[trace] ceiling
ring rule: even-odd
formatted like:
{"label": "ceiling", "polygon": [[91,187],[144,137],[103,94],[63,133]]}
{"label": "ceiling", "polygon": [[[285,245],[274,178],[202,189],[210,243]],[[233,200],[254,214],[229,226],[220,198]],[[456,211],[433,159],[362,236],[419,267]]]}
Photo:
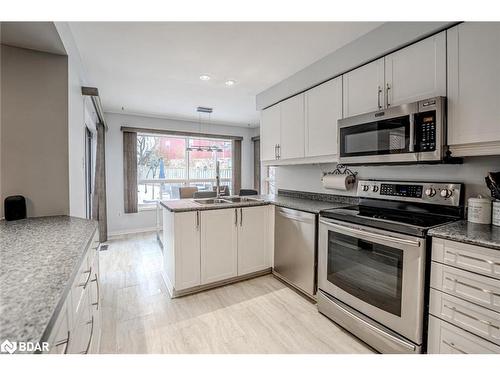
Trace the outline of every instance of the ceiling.
{"label": "ceiling", "polygon": [[1,22],[0,36],[1,44],[40,51],[45,52],[62,55],[66,55],[66,51],[53,22]]}
{"label": "ceiling", "polygon": [[[69,23],[91,84],[98,87],[105,111],[148,115],[184,119],[197,119],[196,106],[206,106],[215,108],[210,121],[243,126],[258,126],[259,115],[255,108],[255,98],[257,94],[377,27],[382,23],[368,22],[272,22],[268,23],[256,22],[245,23],[227,22],[77,22]],[[236,84],[227,88],[223,82],[229,79],[235,80]],[[204,73],[213,77],[208,81],[202,81],[198,78]]]}

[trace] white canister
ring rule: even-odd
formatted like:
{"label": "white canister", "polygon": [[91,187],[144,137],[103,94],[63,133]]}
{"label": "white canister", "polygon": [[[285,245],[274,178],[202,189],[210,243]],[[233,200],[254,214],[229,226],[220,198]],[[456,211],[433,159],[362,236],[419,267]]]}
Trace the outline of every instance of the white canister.
{"label": "white canister", "polygon": [[468,198],[468,221],[472,223],[487,224],[491,224],[491,215],[492,207],[491,200],[480,196],[476,198]]}
{"label": "white canister", "polygon": [[492,224],[496,226],[500,226],[500,201],[494,201],[493,204],[492,223]]}

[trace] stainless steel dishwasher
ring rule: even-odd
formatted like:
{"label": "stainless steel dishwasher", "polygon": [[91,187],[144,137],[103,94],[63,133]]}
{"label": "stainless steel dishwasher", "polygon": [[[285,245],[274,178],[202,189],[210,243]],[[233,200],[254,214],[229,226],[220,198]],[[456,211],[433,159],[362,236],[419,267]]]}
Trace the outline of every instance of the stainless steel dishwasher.
{"label": "stainless steel dishwasher", "polygon": [[317,232],[317,216],[314,214],[291,209],[276,207],[275,214],[275,233],[274,274],[288,283],[311,297],[315,297],[317,286],[317,248],[316,244]]}

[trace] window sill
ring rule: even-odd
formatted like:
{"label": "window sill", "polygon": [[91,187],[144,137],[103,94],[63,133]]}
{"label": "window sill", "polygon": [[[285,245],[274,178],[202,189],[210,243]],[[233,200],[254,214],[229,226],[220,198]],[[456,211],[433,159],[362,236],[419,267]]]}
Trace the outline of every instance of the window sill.
{"label": "window sill", "polygon": [[138,208],[138,212],[149,211],[155,211],[156,209],[156,205],[149,206],[149,205],[147,206],[141,206],[143,207],[139,206]]}

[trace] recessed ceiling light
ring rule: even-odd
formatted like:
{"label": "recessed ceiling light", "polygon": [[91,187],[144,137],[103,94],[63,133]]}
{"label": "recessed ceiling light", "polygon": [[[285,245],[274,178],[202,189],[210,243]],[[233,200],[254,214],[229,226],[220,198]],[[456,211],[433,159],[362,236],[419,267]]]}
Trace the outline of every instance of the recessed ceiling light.
{"label": "recessed ceiling light", "polygon": [[207,81],[211,79],[211,77],[210,76],[206,74],[203,74],[199,76],[200,80],[205,81]]}
{"label": "recessed ceiling light", "polygon": [[225,83],[226,86],[231,86],[235,85],[236,81],[234,80],[227,80]]}

